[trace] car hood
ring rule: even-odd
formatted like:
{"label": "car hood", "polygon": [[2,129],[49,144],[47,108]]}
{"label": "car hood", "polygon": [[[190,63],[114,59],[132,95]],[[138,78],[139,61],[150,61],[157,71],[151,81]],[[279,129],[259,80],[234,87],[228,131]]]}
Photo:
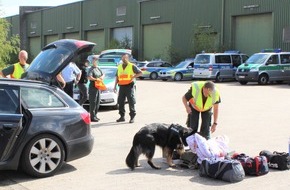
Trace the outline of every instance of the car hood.
{"label": "car hood", "polygon": [[242,64],[237,68],[242,69],[250,69],[259,67],[261,64],[251,64],[246,63]]}
{"label": "car hood", "polygon": [[43,81],[51,84],[52,82],[56,80],[56,76],[73,60],[83,53],[92,51],[92,50],[96,44],[91,42],[78,40],[68,39],[63,39],[51,43],[45,46],[32,62],[29,67],[27,71],[23,74],[22,78],[26,79]]}

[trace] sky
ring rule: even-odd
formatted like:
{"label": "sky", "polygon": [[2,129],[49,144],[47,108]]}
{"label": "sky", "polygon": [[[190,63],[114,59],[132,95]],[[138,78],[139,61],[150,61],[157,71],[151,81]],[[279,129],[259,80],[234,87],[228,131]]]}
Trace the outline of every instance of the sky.
{"label": "sky", "polygon": [[0,0],[0,9],[2,13],[1,12],[1,17],[6,17],[16,15],[20,14],[19,13],[19,6],[56,6],[82,1],[80,0]]}

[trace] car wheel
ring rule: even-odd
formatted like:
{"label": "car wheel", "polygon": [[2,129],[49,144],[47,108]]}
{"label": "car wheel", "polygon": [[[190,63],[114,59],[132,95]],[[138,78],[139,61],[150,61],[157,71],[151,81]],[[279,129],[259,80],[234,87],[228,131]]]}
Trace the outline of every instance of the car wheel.
{"label": "car wheel", "polygon": [[139,77],[140,80],[143,80],[145,78],[143,77]]}
{"label": "car wheel", "polygon": [[260,85],[266,85],[267,84],[269,79],[268,75],[264,74],[263,74],[259,76],[258,83]]}
{"label": "car wheel", "polygon": [[158,78],[158,74],[156,72],[152,72],[150,75],[150,79],[155,80]]}
{"label": "car wheel", "polygon": [[61,141],[56,137],[52,135],[47,134],[43,134],[36,137],[31,140],[26,146],[23,152],[22,157],[22,169],[28,174],[35,177],[46,177],[54,175],[61,167],[64,161],[65,155],[64,147]]}
{"label": "car wheel", "polygon": [[174,80],[177,81],[181,81],[183,77],[181,73],[176,73],[174,77]]}
{"label": "car wheel", "polygon": [[222,82],[223,80],[224,79],[220,77],[220,73],[218,73],[215,80],[217,82]]}
{"label": "car wheel", "polygon": [[245,85],[249,82],[247,81],[240,81],[238,82],[242,85]]}

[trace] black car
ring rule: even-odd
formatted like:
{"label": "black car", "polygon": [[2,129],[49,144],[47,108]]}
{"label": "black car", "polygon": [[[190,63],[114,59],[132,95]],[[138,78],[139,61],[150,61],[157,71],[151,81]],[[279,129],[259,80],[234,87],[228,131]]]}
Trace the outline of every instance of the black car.
{"label": "black car", "polygon": [[27,173],[36,177],[45,177],[54,175],[61,167],[63,163],[77,159],[86,156],[92,151],[94,139],[91,133],[91,125],[90,116],[88,112],[80,106],[69,96],[63,90],[52,84],[57,84],[56,75],[73,59],[82,53],[90,50],[96,45],[90,42],[73,40],[59,40],[46,46],[33,61],[28,70],[24,75],[24,79],[20,80],[12,79],[0,79],[0,170],[15,170],[20,167]]}

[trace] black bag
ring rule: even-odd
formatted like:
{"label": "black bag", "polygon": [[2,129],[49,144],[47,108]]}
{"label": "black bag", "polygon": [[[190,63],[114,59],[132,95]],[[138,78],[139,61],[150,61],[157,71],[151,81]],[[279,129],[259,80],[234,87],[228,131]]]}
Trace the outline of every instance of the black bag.
{"label": "black bag", "polygon": [[250,157],[242,153],[243,154],[236,154],[231,157],[234,159],[236,159],[241,162],[242,165],[246,175],[254,175],[258,176],[267,174],[269,171],[268,162],[267,164],[267,159],[264,155],[260,156]]}
{"label": "black bag", "polygon": [[197,154],[192,152],[190,150],[185,152],[180,156],[180,160],[183,162],[180,164],[181,167],[191,169],[198,169]]}
{"label": "black bag", "polygon": [[270,151],[264,150],[260,152],[260,155],[267,157],[268,161],[269,168],[271,168],[281,170],[288,170],[290,167],[290,158],[289,153],[284,152],[280,152],[274,151],[272,154]]}
{"label": "black bag", "polygon": [[236,160],[229,160],[227,159],[218,161],[214,160],[207,159],[203,160],[200,166],[199,175],[202,177],[208,176],[209,177],[217,179],[220,179],[224,181],[231,182],[237,182],[242,181],[245,177],[245,173],[243,168],[240,162]]}

